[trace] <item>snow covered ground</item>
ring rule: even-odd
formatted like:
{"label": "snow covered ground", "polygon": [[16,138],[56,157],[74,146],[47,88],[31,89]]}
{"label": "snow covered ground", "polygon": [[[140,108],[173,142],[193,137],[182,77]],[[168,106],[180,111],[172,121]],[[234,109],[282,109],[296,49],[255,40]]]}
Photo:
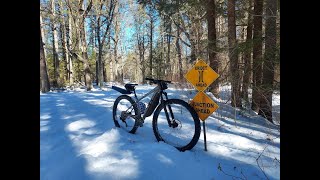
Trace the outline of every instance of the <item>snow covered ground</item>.
{"label": "snow covered ground", "polygon": [[[204,151],[204,145],[203,130],[196,146],[190,151],[181,152],[169,145],[162,142],[157,142],[152,131],[152,116],[147,118],[143,127],[138,129],[136,134],[129,134],[121,129],[115,128],[112,118],[112,109],[114,101],[120,94],[110,88],[110,84],[102,90],[96,88],[90,92],[86,92],[82,89],[68,90],[61,92],[40,93],[40,180],[83,180],[90,179],[94,180],[119,179],[161,179],[165,180],[176,179],[193,179],[208,180],[233,179],[280,179],[280,131],[278,127],[257,116],[256,114],[232,108],[227,100],[229,90],[227,86],[221,89],[221,99],[216,99],[209,93],[213,100],[219,105],[219,109],[206,119],[207,147],[208,151]],[[169,85],[168,96],[172,98],[179,98],[187,101],[193,98],[196,93],[194,89],[177,89]],[[138,85],[136,90],[140,96],[155,87],[148,85]],[[274,96],[274,111],[279,114],[280,94]]]}

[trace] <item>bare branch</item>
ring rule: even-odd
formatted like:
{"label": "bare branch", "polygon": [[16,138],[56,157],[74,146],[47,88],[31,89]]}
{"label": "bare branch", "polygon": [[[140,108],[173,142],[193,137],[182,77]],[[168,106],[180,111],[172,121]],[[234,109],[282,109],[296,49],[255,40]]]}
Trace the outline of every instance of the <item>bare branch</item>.
{"label": "bare branch", "polygon": [[265,150],[268,146],[269,145],[265,146],[265,147],[262,152],[261,152],[256,160],[257,164],[259,168],[267,179],[269,180],[269,179],[265,173],[260,166],[259,161],[259,159]]}
{"label": "bare branch", "polygon": [[110,39],[114,42],[116,42],[115,38],[112,36],[110,36]]}
{"label": "bare branch", "polygon": [[72,17],[74,18],[74,14],[73,14],[71,5],[70,4],[70,0],[65,0],[66,3]]}
{"label": "bare branch", "polygon": [[115,6],[116,6],[114,2],[114,0],[111,0],[110,5],[108,16],[108,18],[107,18],[109,23],[108,24],[102,39],[102,43],[103,45],[106,39],[107,33],[109,32],[110,26],[113,20]]}
{"label": "bare branch", "polygon": [[[92,0],[90,0],[90,1],[86,9],[82,15],[82,19],[80,23],[80,26],[78,27],[82,27],[83,23],[84,23],[85,19],[92,7]],[[78,12],[80,16],[81,14],[80,13],[82,9],[81,8],[83,1],[84,0],[80,0],[79,7],[79,12]]]}
{"label": "bare branch", "polygon": [[85,62],[87,61],[82,57],[82,56],[77,53],[73,51],[68,48],[71,56],[75,57],[75,58],[84,63]]}
{"label": "bare branch", "polygon": [[[177,37],[180,41],[186,45],[186,46],[191,47],[191,45],[183,40],[181,37]],[[177,36],[170,34],[166,34],[172,37],[176,37]]]}
{"label": "bare branch", "polygon": [[89,4],[86,10],[83,15],[83,18],[85,18],[88,14],[92,7],[92,0],[90,0]]}
{"label": "bare branch", "polygon": [[225,174],[225,175],[230,176],[233,178],[235,178],[244,180],[248,179],[243,175],[242,170],[241,173],[245,178],[245,179],[240,177],[229,174],[224,171],[223,170],[221,167],[220,162],[218,165],[218,170],[219,170]]}

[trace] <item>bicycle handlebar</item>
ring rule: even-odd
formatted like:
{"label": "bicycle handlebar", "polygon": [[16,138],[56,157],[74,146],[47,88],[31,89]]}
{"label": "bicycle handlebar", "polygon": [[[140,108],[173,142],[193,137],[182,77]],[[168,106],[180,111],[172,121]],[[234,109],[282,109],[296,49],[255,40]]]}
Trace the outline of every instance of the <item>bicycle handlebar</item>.
{"label": "bicycle handlebar", "polygon": [[156,84],[161,83],[159,82],[171,83],[171,81],[162,80],[158,80],[150,78],[145,78],[145,80],[148,80]]}

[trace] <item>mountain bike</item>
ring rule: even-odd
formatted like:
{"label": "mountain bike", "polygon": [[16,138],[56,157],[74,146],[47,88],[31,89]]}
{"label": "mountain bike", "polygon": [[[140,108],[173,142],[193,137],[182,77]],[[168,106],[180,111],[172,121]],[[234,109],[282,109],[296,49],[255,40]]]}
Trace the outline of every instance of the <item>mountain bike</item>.
{"label": "mountain bike", "polygon": [[[113,118],[115,126],[123,129],[130,133],[134,134],[139,127],[143,127],[144,120],[153,114],[152,126],[154,134],[157,140],[158,141],[162,141],[175,147],[181,151],[189,150],[193,148],[199,140],[201,129],[199,117],[194,109],[186,102],[180,99],[169,99],[166,90],[168,88],[168,84],[172,81],[159,80],[150,78],[144,78],[152,84],[156,84],[156,87],[138,99],[135,88],[139,84],[130,84],[132,83],[125,84],[125,89],[115,86],[111,87],[122,94],[115,101],[113,107]],[[141,100],[152,94],[152,96],[147,106]],[[134,97],[128,96],[133,93]]]}

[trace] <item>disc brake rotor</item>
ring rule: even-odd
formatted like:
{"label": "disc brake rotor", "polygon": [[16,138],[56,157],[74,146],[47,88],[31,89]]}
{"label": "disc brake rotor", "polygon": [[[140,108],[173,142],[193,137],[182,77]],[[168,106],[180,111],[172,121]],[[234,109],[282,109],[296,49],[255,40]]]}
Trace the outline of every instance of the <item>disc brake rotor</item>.
{"label": "disc brake rotor", "polygon": [[181,121],[180,121],[176,119],[174,119],[172,123],[172,127],[174,128],[178,128],[177,127],[181,129],[182,125]]}

